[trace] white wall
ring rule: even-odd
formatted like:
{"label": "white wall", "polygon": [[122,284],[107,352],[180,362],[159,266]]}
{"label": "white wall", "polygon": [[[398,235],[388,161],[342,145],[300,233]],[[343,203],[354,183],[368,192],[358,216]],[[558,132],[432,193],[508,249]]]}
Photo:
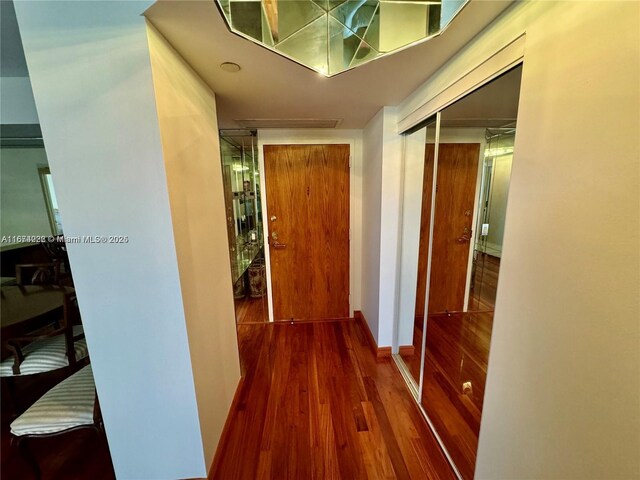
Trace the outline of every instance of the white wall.
{"label": "white wall", "polygon": [[376,339],[379,347],[392,345],[394,334],[394,320],[397,314],[398,300],[398,265],[400,261],[399,238],[401,223],[402,181],[402,168],[403,138],[397,134],[397,111],[395,107],[384,107],[383,138],[382,181],[381,204],[380,212],[381,218],[380,263],[380,291],[386,293],[380,296],[378,336]]}
{"label": "white wall", "polygon": [[151,24],[148,31],[151,61],[173,224],[181,286],[204,452],[206,466],[211,465],[240,377],[240,371],[227,232],[218,128],[214,93],[155,29]]}
{"label": "white wall", "polygon": [[[47,159],[44,148],[1,148],[0,153],[0,203],[2,210],[0,217],[0,232],[1,236],[26,235],[42,235],[47,236],[52,234],[44,194],[39,175],[38,168],[48,166]],[[2,246],[12,243],[17,242],[2,242]]]}
{"label": "white wall", "polygon": [[362,261],[363,265],[362,284],[362,311],[379,347],[392,345],[395,333],[394,322],[397,307],[396,288],[398,281],[398,264],[400,260],[399,243],[402,176],[402,156],[403,140],[396,132],[396,109],[392,107],[384,107],[368,122],[363,134],[363,236]]}
{"label": "white wall", "polygon": [[151,1],[16,2],[15,6],[41,125],[66,235],[129,235],[128,244],[69,244],[69,253],[116,477],[125,479],[189,478],[206,476],[206,469],[181,290],[165,170],[153,87],[145,21],[141,14]]}
{"label": "white wall", "polygon": [[528,478],[637,478],[640,474],[640,350],[639,297],[640,273],[639,150],[640,6],[637,2],[522,2],[509,9],[401,105],[402,119],[454,83],[476,65],[526,32],[522,85],[503,251],[476,472],[479,479]]}
{"label": "white wall", "polygon": [[[362,229],[363,167],[363,130],[305,129],[260,129],[258,133],[258,151],[261,173],[264,172],[264,162],[263,149],[264,145],[283,144],[349,144],[351,149],[350,190],[350,227],[351,231],[350,252],[350,292],[351,296],[350,315],[356,310],[361,310],[362,300],[361,286],[362,282],[362,259],[360,254],[363,243]],[[266,239],[269,219],[266,202],[266,195],[262,195],[265,234]],[[271,282],[268,280],[269,300],[269,315],[273,320],[273,313],[271,289]],[[265,253],[268,277],[270,280],[270,262],[268,248]],[[266,192],[265,179],[262,173],[260,179],[261,183],[260,188],[262,192]]]}
{"label": "white wall", "polygon": [[29,77],[0,77],[0,103],[3,107],[0,111],[0,123],[5,124],[38,124],[39,122]]}
{"label": "white wall", "polygon": [[382,108],[367,124],[363,132],[362,205],[362,237],[364,241],[362,247],[362,299],[361,310],[376,341],[378,341],[380,278],[381,201],[384,111]]}

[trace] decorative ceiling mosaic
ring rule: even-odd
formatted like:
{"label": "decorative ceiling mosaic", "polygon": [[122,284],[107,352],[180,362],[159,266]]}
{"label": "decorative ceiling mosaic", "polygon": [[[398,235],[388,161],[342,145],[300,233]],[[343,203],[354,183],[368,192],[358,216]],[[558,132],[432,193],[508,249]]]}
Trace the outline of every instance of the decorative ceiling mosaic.
{"label": "decorative ceiling mosaic", "polygon": [[216,0],[231,31],[240,35],[326,76],[332,76],[423,41],[440,33],[468,0]]}

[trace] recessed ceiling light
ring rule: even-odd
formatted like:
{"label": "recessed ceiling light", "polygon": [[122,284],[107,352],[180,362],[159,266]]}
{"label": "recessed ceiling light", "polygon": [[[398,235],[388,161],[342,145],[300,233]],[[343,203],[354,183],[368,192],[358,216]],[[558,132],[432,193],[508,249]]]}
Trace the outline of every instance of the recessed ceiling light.
{"label": "recessed ceiling light", "polygon": [[223,71],[231,73],[235,73],[241,70],[241,68],[238,64],[231,62],[225,62],[221,64],[220,63],[220,67]]}

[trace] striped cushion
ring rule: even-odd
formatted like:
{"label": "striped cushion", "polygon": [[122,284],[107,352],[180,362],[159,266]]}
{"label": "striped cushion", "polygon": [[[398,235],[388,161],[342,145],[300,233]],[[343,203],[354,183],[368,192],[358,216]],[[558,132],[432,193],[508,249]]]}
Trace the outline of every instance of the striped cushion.
{"label": "striped cushion", "polygon": [[[68,366],[69,364],[66,352],[66,344],[64,335],[58,335],[53,337],[33,342],[24,347],[22,351],[25,357],[24,361],[20,365],[20,375],[29,375],[47,372]],[[7,358],[0,363],[0,377],[9,377],[14,376],[13,369],[14,357],[12,356]],[[74,342],[75,355],[76,360],[80,360],[89,355],[85,338]],[[74,337],[83,333],[82,326],[74,326],[73,331]]]}
{"label": "striped cushion", "polygon": [[71,428],[83,425],[91,425],[95,422],[93,417],[95,398],[95,387],[92,373],[91,364],[83,368],[51,389],[21,415],[11,423],[11,433],[17,436],[57,433]]}

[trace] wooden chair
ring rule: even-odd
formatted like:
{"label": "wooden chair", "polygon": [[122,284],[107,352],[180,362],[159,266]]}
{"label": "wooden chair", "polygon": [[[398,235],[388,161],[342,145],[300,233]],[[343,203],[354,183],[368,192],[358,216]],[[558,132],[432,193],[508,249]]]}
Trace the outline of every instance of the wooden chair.
{"label": "wooden chair", "polygon": [[60,269],[61,263],[58,261],[52,261],[54,262],[22,264],[16,264],[15,268],[16,274],[16,285],[60,285]]}
{"label": "wooden chair", "polygon": [[41,244],[47,255],[53,263],[57,263],[59,266],[58,273],[59,283],[62,284],[72,286],[73,282],[65,240],[63,234],[55,237],[52,241],[46,241]]}
{"label": "wooden chair", "polygon": [[65,294],[63,305],[63,316],[58,325],[51,326],[20,337],[14,337],[3,342],[4,346],[13,354],[0,362],[0,378],[39,374],[67,367],[75,367],[76,363],[88,357],[88,350],[81,323],[76,294],[74,292]]}
{"label": "wooden chair", "polygon": [[11,423],[10,428],[12,436],[11,441],[12,445],[20,449],[27,462],[31,465],[37,478],[41,479],[41,471],[37,460],[32,454],[28,447],[28,440],[60,435],[81,429],[90,429],[101,435],[104,431],[91,366],[87,365],[55,386],[41,397],[21,415]]}

